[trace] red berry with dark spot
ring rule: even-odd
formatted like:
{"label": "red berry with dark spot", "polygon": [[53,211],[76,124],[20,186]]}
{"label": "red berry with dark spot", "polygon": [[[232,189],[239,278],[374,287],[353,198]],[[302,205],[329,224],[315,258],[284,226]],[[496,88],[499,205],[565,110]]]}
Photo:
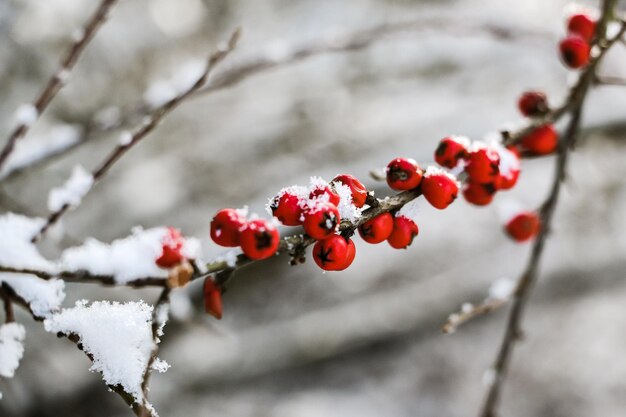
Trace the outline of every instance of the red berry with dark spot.
{"label": "red berry with dark spot", "polygon": [[458,183],[452,175],[437,169],[431,169],[431,166],[424,176],[421,188],[423,194],[427,201],[434,207],[438,209],[444,209],[450,205],[457,197],[459,189]]}
{"label": "red berry with dark spot", "polygon": [[469,142],[466,138],[460,137],[446,137],[441,140],[434,154],[435,161],[441,166],[452,169],[457,166],[459,160],[467,158],[469,154],[468,150]]}
{"label": "red berry with dark spot", "polygon": [[411,245],[414,238],[418,235],[419,231],[417,224],[412,220],[404,216],[397,216],[393,218],[393,228],[391,233],[387,240],[391,247],[398,249],[404,249]]}
{"label": "red berry with dark spot", "polygon": [[368,191],[364,185],[357,179],[353,175],[343,174],[335,177],[332,181],[334,183],[340,183],[345,185],[349,187],[352,195],[352,201],[355,206],[359,208],[365,204],[367,197]]}
{"label": "red berry with dark spot", "polygon": [[211,277],[207,277],[204,282],[203,289],[203,294],[205,311],[209,314],[218,319],[222,319],[222,292],[220,288],[215,283]]}
{"label": "red berry with dark spot", "polygon": [[393,230],[393,216],[389,213],[382,213],[361,225],[359,228],[359,234],[367,243],[376,244],[382,242],[389,238]]}
{"label": "red berry with dark spot", "polygon": [[347,245],[347,251],[346,258],[343,264],[336,269],[337,271],[341,271],[347,269],[353,262],[355,258],[356,254],[356,248],[354,242],[350,239],[346,239]]}
{"label": "red berry with dark spot", "polygon": [[540,219],[536,212],[521,212],[515,216],[505,225],[505,229],[508,235],[513,239],[519,242],[524,242],[536,236],[540,229]]}
{"label": "red berry with dark spot", "polygon": [[559,48],[562,60],[565,65],[573,69],[577,69],[585,66],[589,63],[590,55],[590,45],[586,40],[577,35],[569,35],[559,43]]}
{"label": "red berry with dark spot", "polygon": [[319,202],[305,212],[304,231],[311,237],[317,240],[324,239],[335,233],[341,220],[337,207],[335,205],[328,202]]}
{"label": "red berry with dark spot", "polygon": [[488,147],[483,147],[476,149],[470,153],[465,170],[469,178],[473,181],[481,183],[486,183],[495,181],[498,177],[499,173],[500,156],[495,149]]}
{"label": "red berry with dark spot", "polygon": [[182,253],[182,249],[184,244],[184,239],[180,231],[172,227],[168,227],[166,235],[162,238],[162,253],[158,259],[156,259],[156,263],[159,267],[166,268],[171,268],[182,262],[185,258]]}
{"label": "red berry with dark spot", "polygon": [[278,249],[280,241],[280,236],[276,227],[269,221],[262,219],[257,219],[251,221],[246,224],[241,232],[240,238],[242,251],[248,258],[256,260],[268,258],[275,254]]}
{"label": "red berry with dark spot", "polygon": [[542,92],[538,91],[528,91],[523,93],[520,97],[518,101],[518,107],[520,111],[524,116],[531,117],[536,117],[544,115],[549,111],[549,107],[546,95]]}
{"label": "red berry with dark spot", "polygon": [[522,138],[520,142],[521,146],[530,152],[537,155],[544,155],[552,153],[557,149],[559,136],[557,132],[551,124],[536,128]]}
{"label": "red berry with dark spot", "polygon": [[475,205],[482,206],[487,205],[492,202],[497,189],[494,183],[485,183],[485,184],[469,181],[463,186],[463,195],[466,200],[470,203]]}
{"label": "red berry with dark spot", "polygon": [[300,205],[301,201],[300,197],[287,191],[285,191],[274,198],[270,206],[273,215],[283,224],[287,226],[296,226],[302,224],[301,218],[302,218],[303,209]]}
{"label": "red berry with dark spot", "polygon": [[309,196],[310,199],[320,199],[324,200],[326,197],[328,202],[336,206],[340,203],[340,196],[332,190],[330,186],[326,185],[322,185],[324,186],[319,186],[312,190]]}
{"label": "red berry with dark spot", "polygon": [[419,186],[423,176],[423,172],[415,160],[408,158],[396,158],[389,163],[386,169],[386,177],[389,187],[398,191],[409,190],[414,189]]}
{"label": "red berry with dark spot", "polygon": [[243,227],[246,221],[245,217],[236,209],[227,208],[218,211],[211,222],[210,229],[210,233],[212,240],[220,246],[231,247],[239,246],[240,242],[240,231]]}
{"label": "red berry with dark spot", "polygon": [[585,40],[590,43],[592,41],[595,31],[596,26],[596,22],[588,15],[583,13],[579,13],[571,16],[568,20],[567,27],[568,31],[579,36]]}
{"label": "red berry with dark spot", "polygon": [[322,269],[329,271],[333,271],[337,270],[345,264],[348,253],[348,244],[345,238],[340,235],[334,234],[327,238],[316,242],[313,248],[313,257],[316,264]]}

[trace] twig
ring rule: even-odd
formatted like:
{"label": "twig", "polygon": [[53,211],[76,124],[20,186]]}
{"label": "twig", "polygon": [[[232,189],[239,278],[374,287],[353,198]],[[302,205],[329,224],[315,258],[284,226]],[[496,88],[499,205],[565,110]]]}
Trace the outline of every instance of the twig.
{"label": "twig", "polygon": [[599,75],[595,77],[595,83],[596,85],[605,86],[626,86],[626,78],[617,77],[613,76],[599,76]]}
{"label": "twig", "polygon": [[[238,28],[233,33],[225,47],[210,55],[208,59],[206,67],[200,77],[196,80],[192,86],[156,109],[148,116],[143,125],[136,129],[134,133],[130,136],[128,141],[121,142],[100,165],[92,173],[94,183],[102,179],[113,165],[128,151],[156,128],[163,119],[182,102],[198,90],[203,87],[213,69],[235,48],[241,33]],[[58,221],[71,207],[69,204],[65,204],[59,209],[51,213],[40,230],[31,240],[34,242],[38,241],[48,229]]]}
{"label": "twig", "polygon": [[570,101],[564,106],[571,115],[567,128],[559,145],[555,169],[555,173],[550,191],[540,210],[540,216],[542,227],[534,243],[529,261],[524,272],[519,279],[513,298],[511,310],[508,317],[504,336],[494,364],[492,368],[493,376],[490,380],[487,393],[479,417],[497,417],[496,410],[505,378],[509,365],[513,348],[521,333],[521,322],[524,310],[537,276],[538,268],[547,237],[550,232],[554,212],[565,175],[569,153],[575,142],[579,129],[583,105],[588,91],[593,82],[596,68],[605,53],[617,40],[621,38],[626,30],[625,23],[618,35],[607,41],[605,35],[607,23],[615,4],[615,0],[604,0],[602,16],[598,23],[597,32],[601,51],[591,62],[581,75],[578,83],[572,90],[569,96]]}
{"label": "twig", "polygon": [[[31,105],[36,112],[35,119],[39,117],[45,110],[49,104],[63,86],[70,72],[76,63],[83,51],[107,17],[111,8],[112,8],[118,0],[102,0],[98,8],[94,14],[86,23],[80,32],[78,37],[69,47],[61,61],[59,68],[49,79],[43,90]],[[4,147],[0,153],[0,171],[15,147],[16,142],[23,137],[28,131],[32,123],[23,121],[20,121],[10,135]]]}
{"label": "twig", "polygon": [[442,327],[442,332],[446,334],[454,333],[458,327],[479,316],[487,314],[505,305],[510,301],[510,297],[505,298],[488,298],[478,305],[474,305],[467,303],[462,306],[459,312],[451,314],[446,322]]}
{"label": "twig", "polygon": [[6,292],[1,289],[0,290],[0,298],[2,298],[4,304],[5,320],[6,323],[10,323],[15,321],[15,318],[13,306],[13,302],[9,296],[9,295],[5,293]]}

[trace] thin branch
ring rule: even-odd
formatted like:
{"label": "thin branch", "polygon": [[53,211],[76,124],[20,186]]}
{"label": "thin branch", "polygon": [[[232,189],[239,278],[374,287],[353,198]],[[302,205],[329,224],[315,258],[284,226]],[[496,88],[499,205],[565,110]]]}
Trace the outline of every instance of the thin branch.
{"label": "thin branch", "polygon": [[2,298],[4,304],[5,320],[6,323],[10,323],[15,321],[15,316],[13,306],[13,302],[9,295],[0,289],[0,298]]}
{"label": "thin branch", "polygon": [[486,396],[479,417],[497,417],[496,409],[498,405],[503,385],[510,362],[513,349],[522,332],[521,323],[525,307],[530,296],[533,285],[537,279],[537,272],[547,237],[551,230],[552,221],[562,184],[565,178],[568,156],[575,143],[579,130],[583,106],[588,91],[594,80],[596,68],[606,52],[615,42],[621,38],[626,30],[626,24],[622,24],[622,28],[618,35],[609,40],[605,39],[606,26],[615,4],[615,0],[605,0],[603,4],[603,12],[597,28],[600,52],[591,62],[581,75],[578,83],[572,90],[569,96],[569,102],[564,106],[571,115],[565,132],[559,146],[555,169],[555,173],[550,191],[540,210],[540,216],[542,227],[534,243],[529,261],[524,272],[519,279],[513,298],[511,310],[508,317],[504,336],[493,367],[493,376],[490,380]]}
{"label": "thin branch", "polygon": [[[43,90],[31,105],[36,112],[35,119],[40,116],[63,86],[70,72],[78,60],[80,56],[97,31],[106,20],[110,10],[118,0],[102,0],[95,13],[86,23],[80,32],[76,40],[69,46],[62,59],[59,68],[49,79]],[[21,121],[12,132],[7,140],[6,144],[0,153],[0,171],[13,151],[18,140],[25,136],[29,129],[32,123]]]}
{"label": "thin branch", "polygon": [[[232,52],[236,46],[241,33],[238,28],[233,33],[224,48],[219,49],[208,58],[207,64],[203,72],[193,85],[186,90],[157,108],[149,115],[145,121],[130,137],[128,141],[121,142],[100,165],[92,173],[94,183],[102,179],[107,173],[112,166],[134,146],[155,129],[164,118],[181,103],[205,85],[210,74],[216,66]],[[34,242],[38,241],[48,229],[58,221],[71,207],[69,204],[65,204],[59,209],[50,214],[46,222],[32,240]]]}
{"label": "thin branch", "polygon": [[597,75],[594,82],[596,85],[605,86],[626,86],[626,78],[617,77],[613,76],[603,76]]}
{"label": "thin branch", "polygon": [[442,327],[442,332],[446,334],[454,333],[458,327],[470,321],[475,318],[492,312],[500,308],[505,305],[510,301],[510,297],[505,298],[486,298],[481,304],[473,305],[468,303],[464,304],[458,312],[450,315],[445,323]]}

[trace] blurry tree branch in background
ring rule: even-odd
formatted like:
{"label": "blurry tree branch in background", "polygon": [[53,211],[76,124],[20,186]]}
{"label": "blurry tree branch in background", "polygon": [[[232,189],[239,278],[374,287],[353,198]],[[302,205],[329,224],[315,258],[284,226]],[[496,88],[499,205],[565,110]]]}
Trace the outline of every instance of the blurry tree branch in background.
{"label": "blurry tree branch in background", "polygon": [[76,32],[74,41],[65,53],[56,72],[50,78],[40,94],[31,104],[24,105],[18,109],[16,116],[17,125],[8,138],[4,147],[0,153],[0,171],[13,151],[17,141],[26,135],[31,125],[36,121],[63,86],[70,74],[70,72],[78,60],[81,54],[84,50],[97,31],[106,20],[112,7],[116,4],[117,0],[102,0],[93,16],[89,19],[81,30]]}

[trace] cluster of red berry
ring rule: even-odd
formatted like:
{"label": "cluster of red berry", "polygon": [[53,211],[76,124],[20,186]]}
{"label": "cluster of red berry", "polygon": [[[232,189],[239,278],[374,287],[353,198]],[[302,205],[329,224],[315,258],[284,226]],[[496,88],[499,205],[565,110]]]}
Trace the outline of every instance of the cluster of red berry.
{"label": "cluster of red berry", "polygon": [[245,255],[251,259],[258,260],[267,258],[275,254],[279,246],[280,240],[279,232],[274,224],[270,221],[258,218],[250,220],[246,218],[245,210],[226,208],[217,212],[210,224],[210,233],[212,240],[220,246],[229,247],[240,247]]}
{"label": "cluster of red berry", "polygon": [[575,69],[581,68],[587,65],[590,59],[591,45],[595,32],[596,24],[595,20],[585,13],[578,13],[573,15],[568,19],[567,24],[568,35],[559,43],[559,48],[562,60],[566,66]]}

